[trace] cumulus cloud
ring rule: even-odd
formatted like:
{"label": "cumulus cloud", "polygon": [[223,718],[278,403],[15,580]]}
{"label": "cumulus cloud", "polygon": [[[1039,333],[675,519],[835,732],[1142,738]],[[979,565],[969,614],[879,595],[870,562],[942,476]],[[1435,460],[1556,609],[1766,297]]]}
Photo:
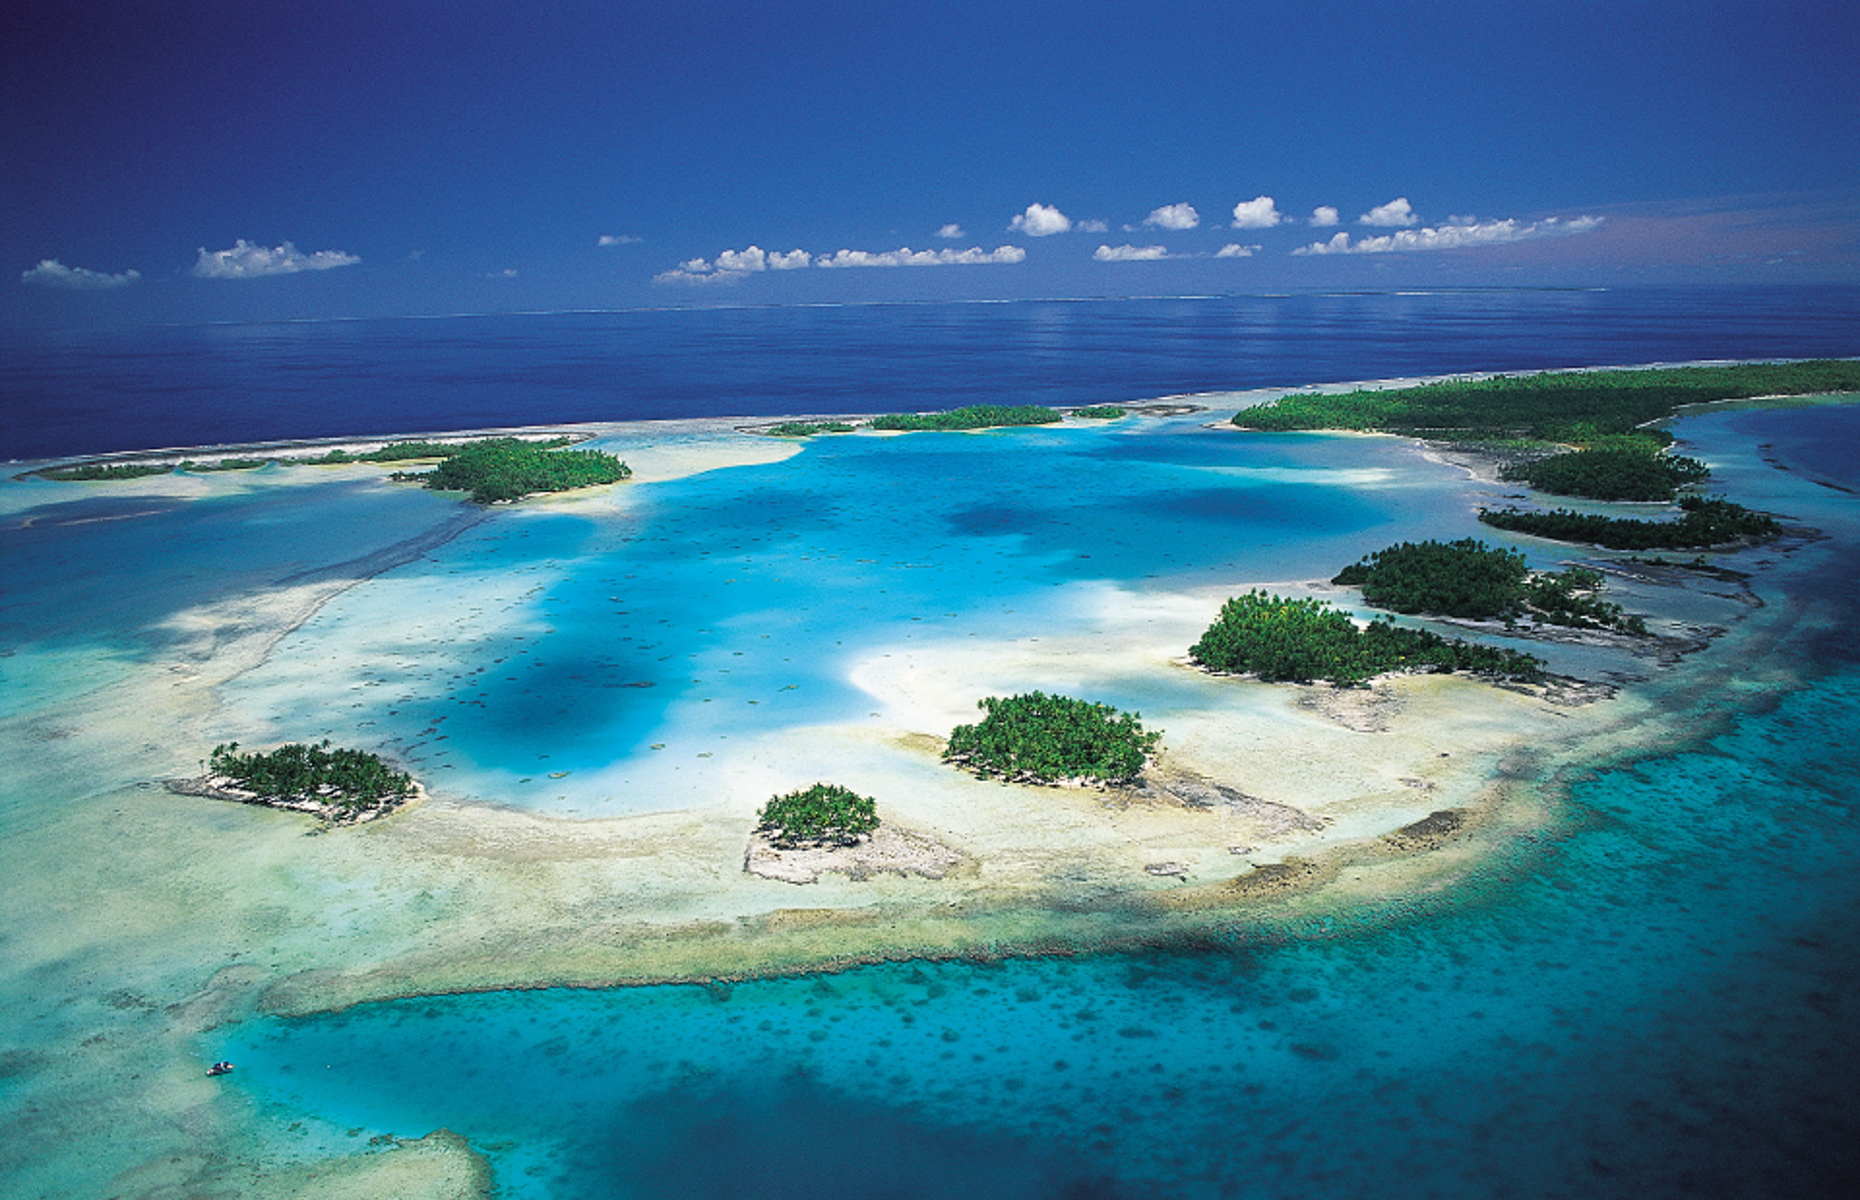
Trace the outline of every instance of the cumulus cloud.
{"label": "cumulus cloud", "polygon": [[1012,264],[1023,262],[1027,253],[1020,247],[1004,245],[990,251],[975,246],[967,249],[913,250],[907,247],[892,251],[878,252],[844,249],[819,257],[814,265],[824,268]]}
{"label": "cumulus cloud", "polygon": [[734,282],[757,272],[817,268],[840,268],[1007,264],[1023,262],[1027,252],[1019,247],[1004,245],[990,251],[978,246],[965,249],[914,250],[908,247],[879,252],[845,249],[817,256],[799,248],[786,252],[770,252],[753,245],[741,250],[724,250],[713,259],[693,258],[654,276],[655,283],[697,283]]}
{"label": "cumulus cloud", "polygon": [[1105,220],[1095,219],[1075,221],[1073,227],[1074,231],[1083,232],[1103,233],[1109,231],[1109,224]]}
{"label": "cumulus cloud", "polygon": [[1010,222],[1009,229],[1029,236],[1040,237],[1069,232],[1073,227],[1073,222],[1056,207],[1035,202],[1014,216]]}
{"label": "cumulus cloud", "polygon": [[141,277],[138,271],[130,269],[117,273],[107,273],[80,267],[67,267],[56,259],[43,259],[34,267],[21,272],[21,283],[73,290],[105,290],[126,287],[139,281]]}
{"label": "cumulus cloud", "polygon": [[610,247],[637,244],[643,241],[641,237],[625,234],[602,234],[597,239],[596,246],[601,247]]}
{"label": "cumulus cloud", "polygon": [[1358,218],[1358,223],[1378,227],[1403,227],[1416,225],[1418,218],[1406,197],[1398,197],[1389,202],[1373,207]]}
{"label": "cumulus cloud", "polygon": [[1169,230],[1185,230],[1197,228],[1200,221],[1199,213],[1191,204],[1185,202],[1164,205],[1151,211],[1142,224],[1147,226]]}
{"label": "cumulus cloud", "polygon": [[1333,206],[1320,205],[1314,208],[1309,223],[1315,227],[1328,227],[1338,225],[1340,218],[1339,210]]}
{"label": "cumulus cloud", "polygon": [[337,268],[360,263],[359,256],[336,250],[326,250],[305,254],[288,241],[269,248],[251,243],[241,237],[229,249],[214,251],[201,247],[192,272],[197,277],[215,279],[243,279]]}
{"label": "cumulus cloud", "polygon": [[1232,210],[1232,227],[1246,229],[1275,227],[1285,219],[1277,209],[1273,197],[1266,195],[1261,195],[1252,200],[1237,203]]}
{"label": "cumulus cloud", "polygon": [[1215,258],[1238,258],[1251,257],[1262,248],[1259,244],[1244,245],[1237,243],[1229,243],[1222,246],[1215,254]]}
{"label": "cumulus cloud", "polygon": [[1169,257],[1165,247],[1161,245],[1139,246],[1126,244],[1115,247],[1101,243],[1094,252],[1093,259],[1099,262],[1123,262],[1160,260]]}
{"label": "cumulus cloud", "polygon": [[952,222],[943,225],[937,230],[935,236],[939,238],[948,240],[959,239],[966,237],[966,233],[959,224]]}
{"label": "cumulus cloud", "polygon": [[1327,241],[1313,243],[1294,250],[1294,255],[1361,254],[1445,250],[1578,234],[1597,229],[1604,218],[1586,215],[1567,219],[1552,217],[1533,222],[1521,222],[1515,219],[1481,222],[1466,218],[1455,224],[1400,230],[1394,233],[1352,240],[1347,232],[1339,232]]}

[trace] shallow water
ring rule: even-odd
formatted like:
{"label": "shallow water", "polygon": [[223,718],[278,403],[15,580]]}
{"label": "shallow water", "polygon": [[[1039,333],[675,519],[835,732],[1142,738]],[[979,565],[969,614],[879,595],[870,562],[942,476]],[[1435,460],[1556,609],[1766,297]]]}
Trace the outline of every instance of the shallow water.
{"label": "shallow water", "polygon": [[[1167,421],[1131,418],[1103,427],[814,439],[793,459],[624,488],[571,510],[503,510],[456,541],[333,602],[283,643],[270,662],[223,692],[230,704],[287,735],[389,747],[452,794],[562,813],[598,815],[717,802],[722,789],[714,776],[731,739],[865,717],[873,702],[846,679],[852,661],[879,648],[945,637],[1009,638],[1076,629],[1074,581],[1172,588],[1253,579],[1323,578],[1404,528],[1423,526],[1463,535],[1477,528],[1458,472],[1429,464],[1398,440],[1243,434],[1202,428],[1205,416]],[[1096,698],[1146,712],[1168,697],[1167,680],[1140,680]],[[337,659],[356,663],[353,674],[326,671]]]}
{"label": "shallow water", "polygon": [[[1804,616],[1788,652],[1815,672],[1777,704],[1739,714],[1731,696],[1694,698],[1700,721],[1729,720],[1704,744],[1608,770],[1575,785],[1556,835],[1519,842],[1456,897],[1394,902],[1291,943],[1217,942],[1189,951],[968,965],[904,964],[733,986],[513,993],[404,1000],[310,1018],[257,1020],[210,1038],[201,1053],[240,1062],[236,1084],[277,1127],[299,1120],[302,1144],[334,1148],[382,1131],[414,1136],[444,1125],[487,1152],[509,1197],[837,1196],[1754,1195],[1838,1195],[1860,1180],[1860,1120],[1848,1100],[1848,1071],[1860,1050],[1860,944],[1852,925],[1860,850],[1860,657],[1840,629],[1856,616],[1852,551],[1822,546],[1810,568],[1773,577]],[[1714,414],[1685,424],[1730,483],[1753,484],[1767,472],[1748,435],[1774,443],[1809,419],[1793,414],[1769,427],[1760,414]],[[1824,528],[1853,532],[1851,500],[1797,490]]]}

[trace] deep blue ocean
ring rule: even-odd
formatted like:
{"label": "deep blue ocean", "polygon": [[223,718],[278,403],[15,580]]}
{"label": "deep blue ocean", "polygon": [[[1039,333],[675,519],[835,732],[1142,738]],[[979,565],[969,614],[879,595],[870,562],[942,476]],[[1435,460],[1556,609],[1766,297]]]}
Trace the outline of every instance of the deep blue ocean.
{"label": "deep blue ocean", "polygon": [[1672,289],[1431,291],[1125,300],[673,310],[156,327],[67,334],[16,333],[0,343],[0,460],[274,438],[421,432],[540,423],[693,416],[922,410],[977,402],[1071,404],[1128,401],[1167,394],[1474,371],[1729,358],[1796,357],[1860,353],[1860,286]]}
{"label": "deep blue ocean", "polygon": [[[1701,739],[1579,778],[1554,836],[1522,841],[1459,893],[1268,944],[1242,936],[1150,951],[983,963],[903,963],[725,987],[554,990],[408,999],[299,1019],[258,1018],[209,1031],[199,1054],[240,1063],[230,1088],[281,1129],[305,1121],[360,1149],[371,1135],[456,1130],[493,1163],[500,1197],[527,1200],[996,1197],[1795,1197],[1855,1195],[1860,1186],[1860,928],[1860,650],[1849,635],[1860,606],[1860,406],[1719,411],[1689,420],[1732,494],[1782,496],[1791,517],[1828,532],[1772,583],[1769,611],[1801,614],[1767,651],[1799,673],[1801,686],[1764,697],[1691,695]],[[1261,386],[1564,365],[1860,354],[1860,288],[1436,293],[551,315],[148,329],[17,341],[0,357],[0,457],[22,458],[160,445],[664,416],[926,409],[971,402],[1077,403]],[[1145,540],[1135,517],[1162,511],[1190,541],[1216,541],[1227,517],[1166,477],[1212,452],[1197,433],[1176,440],[1181,463],[1135,459],[1095,432],[1078,453],[1018,482],[997,512],[919,500],[926,557],[977,533],[1013,533],[1018,557],[964,559],[978,589],[1007,564],[1039,565],[1030,587],[1072,578],[1087,544],[1131,578],[1217,572],[1260,546],[1174,562],[1176,543]],[[665,486],[663,537],[638,603],[646,623],[704,579],[690,560],[758,537],[796,513],[754,499],[802,469],[820,486],[845,554],[878,554],[885,533],[851,509],[878,484],[865,446],[822,443],[784,465],[738,468]],[[78,579],[10,600],[0,617],[53,635],[148,625],[196,591],[209,540],[262,534],[273,543],[326,536],[285,495],[176,510],[171,542],[130,587],[105,592]],[[1338,558],[1327,538],[1393,536],[1344,495],[1283,524],[1289,571]],[[1144,485],[1128,513],[1088,526],[1091,492],[1066,483],[1110,469]],[[894,471],[985,452],[981,439],[895,440]],[[580,547],[500,545],[487,525],[453,551],[507,566]],[[762,608],[792,612],[803,645],[822,595],[771,581]],[[1327,467],[1325,439],[1285,439],[1271,466]],[[416,527],[440,498],[410,491],[371,511]],[[131,523],[82,525],[90,562],[110,560]],[[563,597],[562,627],[611,598],[598,580]],[[1378,500],[1403,520],[1437,519],[1437,496]],[[279,571],[285,545],[250,557],[229,588]],[[649,646],[608,648],[639,677],[657,679]],[[515,740],[474,709],[458,718],[486,745]],[[53,578],[73,562],[21,552],[16,571]],[[900,583],[890,620],[909,621],[929,602]],[[659,735],[616,709],[612,728],[635,742]],[[331,482],[325,526],[348,519]]]}

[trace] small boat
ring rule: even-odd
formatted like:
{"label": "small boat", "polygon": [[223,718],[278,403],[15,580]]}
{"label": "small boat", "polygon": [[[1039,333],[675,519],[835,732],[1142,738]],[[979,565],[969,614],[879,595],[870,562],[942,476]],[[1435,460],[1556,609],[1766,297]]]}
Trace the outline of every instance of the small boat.
{"label": "small boat", "polygon": [[231,1073],[234,1069],[234,1063],[222,1060],[212,1064],[206,1074],[210,1077],[216,1077]]}

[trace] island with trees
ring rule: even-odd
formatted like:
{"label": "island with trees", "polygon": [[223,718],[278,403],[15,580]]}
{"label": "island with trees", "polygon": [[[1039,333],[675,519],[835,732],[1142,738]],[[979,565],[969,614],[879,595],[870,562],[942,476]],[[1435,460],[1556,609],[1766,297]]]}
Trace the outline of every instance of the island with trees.
{"label": "island with trees", "polygon": [[1000,427],[1050,424],[1061,421],[1062,415],[1053,409],[1036,405],[1009,406],[992,404],[966,406],[941,412],[884,414],[873,418],[869,424],[870,429],[882,431],[958,431]]}
{"label": "island with trees", "polygon": [[1611,435],[1583,448],[1507,463],[1499,472],[1501,479],[1523,483],[1549,493],[1612,501],[1662,501],[1674,499],[1679,489],[1701,483],[1710,475],[1705,464],[1694,458],[1672,454],[1661,441],[1642,435]]}
{"label": "island with trees", "polygon": [[756,832],[767,836],[772,845],[782,849],[850,845],[873,833],[880,825],[874,799],[860,795],[841,785],[816,783],[808,787],[773,797],[758,811]]}
{"label": "island with trees", "polygon": [[1214,673],[1251,675],[1263,681],[1309,683],[1321,680],[1340,686],[1358,686],[1382,674],[1460,672],[1496,679],[1534,681],[1544,677],[1541,660],[1518,651],[1484,646],[1379,619],[1360,627],[1348,614],[1321,600],[1281,597],[1257,589],[1227,600],[1215,621],[1189,651],[1190,661]]}
{"label": "island with trees", "polygon": [[517,441],[540,450],[556,450],[587,439],[571,435],[555,435],[544,438],[480,438],[448,442],[425,439],[394,440],[362,451],[336,447],[319,454],[280,454],[203,460],[162,458],[155,461],[91,461],[37,471],[38,476],[55,481],[114,481],[162,475],[174,472],[207,473],[251,470],[271,464],[283,466],[320,466],[362,464],[383,464],[445,459],[487,441]]}
{"label": "island with trees", "polygon": [[1125,713],[1109,705],[1036,691],[1007,697],[986,697],[976,704],[986,714],[981,721],[956,727],[948,738],[943,758],[983,777],[999,777],[1014,782],[1049,784],[1068,782],[1103,785],[1124,784],[1136,779],[1155,750],[1162,734],[1143,728],[1139,714]]}
{"label": "island with trees", "polygon": [[1565,509],[1538,511],[1512,507],[1479,510],[1478,519],[1489,526],[1565,542],[1588,544],[1614,549],[1639,550],[1662,549],[1700,549],[1767,540],[1779,536],[1783,530],[1775,518],[1719,497],[1713,498],[1689,495],[1678,498],[1679,518],[1667,521],[1614,517]]}
{"label": "island with trees", "polygon": [[856,425],[841,421],[786,421],[765,428],[763,432],[774,436],[803,438],[827,433],[849,433],[855,431]]}
{"label": "island with trees", "polygon": [[1122,418],[1129,412],[1126,408],[1110,405],[1098,405],[1079,408],[1072,410],[1070,415],[1076,418],[1099,420],[1113,420]]}
{"label": "island with trees", "polygon": [[1359,587],[1366,603],[1389,611],[1511,623],[1521,618],[1573,628],[1606,629],[1637,636],[1646,635],[1645,620],[1598,596],[1604,581],[1599,572],[1581,566],[1546,572],[1531,572],[1521,552],[1491,547],[1473,538],[1450,541],[1405,542],[1376,551],[1336,574],[1332,583]]}
{"label": "island with trees", "polygon": [[421,473],[397,473],[393,478],[419,481],[428,489],[465,491],[475,503],[488,504],[513,501],[532,494],[554,492],[617,482],[631,477],[631,469],[617,457],[604,451],[559,449],[513,437],[485,439],[466,444],[439,463],[433,470]]}
{"label": "island with trees", "polygon": [[363,823],[386,815],[421,793],[413,776],[392,766],[375,753],[332,745],[327,739],[318,744],[288,743],[268,752],[242,752],[237,741],[215,746],[203,764],[206,773],[195,779],[169,781],[168,787],[176,792],[308,813],[334,825]]}
{"label": "island with trees", "polygon": [[1813,360],[1712,366],[1560,372],[1450,380],[1382,390],[1368,389],[1332,394],[1294,393],[1237,413],[1232,422],[1242,428],[1265,431],[1340,429],[1387,432],[1442,439],[1534,439],[1542,442],[1585,445],[1610,435],[1635,434],[1671,441],[1664,433],[1639,428],[1674,414],[1681,406],[1722,400],[1860,390],[1860,360]]}

